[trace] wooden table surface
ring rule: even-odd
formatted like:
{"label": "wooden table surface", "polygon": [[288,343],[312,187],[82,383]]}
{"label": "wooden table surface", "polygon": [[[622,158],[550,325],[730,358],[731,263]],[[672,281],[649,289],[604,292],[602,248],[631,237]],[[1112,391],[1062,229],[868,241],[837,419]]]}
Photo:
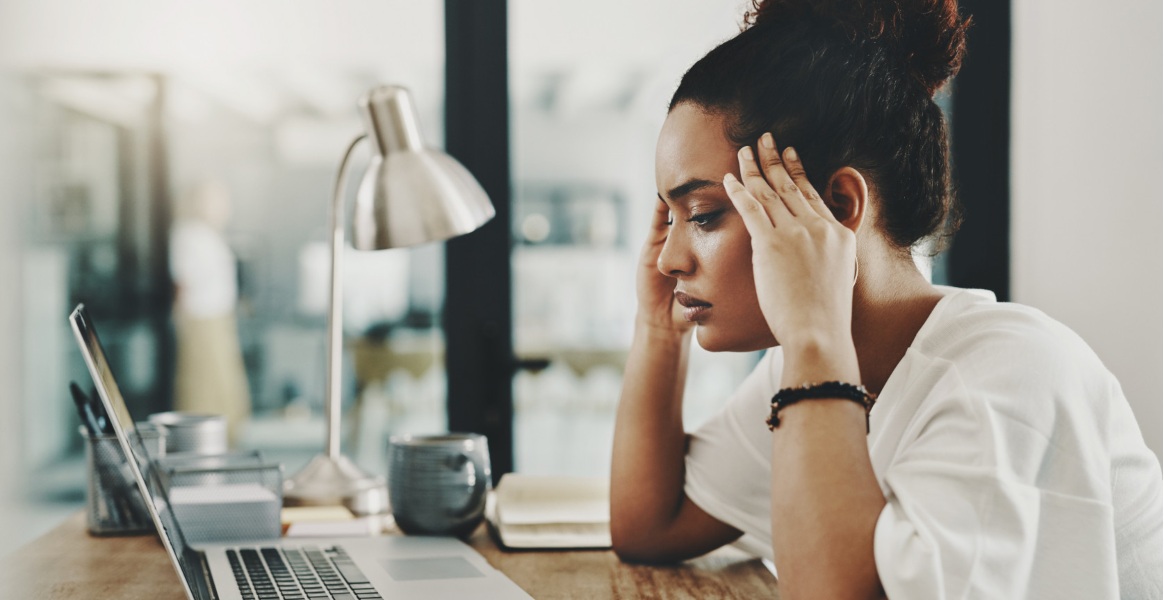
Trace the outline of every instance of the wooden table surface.
{"label": "wooden table surface", "polygon": [[[470,545],[536,599],[575,598],[599,599],[642,598],[674,599],[755,598],[778,598],[776,582],[760,561],[728,547],[674,567],[631,565],[623,563],[610,551],[501,551],[483,526],[469,540]],[[94,537],[87,534],[84,513],[79,511],[53,530],[0,560],[0,598],[49,600],[62,599],[117,599],[184,600],[181,584],[159,540],[154,536],[114,537]]]}

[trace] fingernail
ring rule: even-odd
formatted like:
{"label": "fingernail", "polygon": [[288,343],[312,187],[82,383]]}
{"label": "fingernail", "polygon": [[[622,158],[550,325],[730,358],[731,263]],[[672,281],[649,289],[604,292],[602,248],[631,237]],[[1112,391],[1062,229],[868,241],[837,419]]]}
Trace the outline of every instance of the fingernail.
{"label": "fingernail", "polygon": [[762,135],[761,140],[761,144],[765,147],[769,149],[774,149],[775,147],[774,139],[771,133],[767,132]]}
{"label": "fingernail", "polygon": [[798,156],[794,148],[790,147],[787,148],[785,153],[788,160],[794,161],[798,160]]}
{"label": "fingernail", "polygon": [[725,184],[731,183],[735,183],[737,181],[734,175],[729,172],[724,175],[723,180]]}
{"label": "fingernail", "polygon": [[740,153],[743,158],[750,160],[754,158],[752,150],[749,146],[745,146],[741,148]]}

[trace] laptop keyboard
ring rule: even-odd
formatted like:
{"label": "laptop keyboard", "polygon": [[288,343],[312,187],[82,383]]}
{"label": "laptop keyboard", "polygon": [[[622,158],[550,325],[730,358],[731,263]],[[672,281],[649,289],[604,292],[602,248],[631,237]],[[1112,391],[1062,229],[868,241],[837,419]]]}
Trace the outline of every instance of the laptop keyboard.
{"label": "laptop keyboard", "polygon": [[321,549],[312,545],[300,548],[276,547],[228,549],[226,553],[243,600],[376,600],[382,598],[344,549],[338,546]]}

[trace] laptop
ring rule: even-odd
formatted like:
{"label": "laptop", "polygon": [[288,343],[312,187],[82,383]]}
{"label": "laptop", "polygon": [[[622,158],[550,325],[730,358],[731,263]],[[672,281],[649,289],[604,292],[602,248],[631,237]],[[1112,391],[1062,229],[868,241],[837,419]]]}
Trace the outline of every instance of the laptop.
{"label": "laptop", "polygon": [[309,599],[366,600],[405,598],[459,599],[525,599],[531,597],[465,543],[450,537],[406,536],[385,536],[364,538],[339,538],[281,539],[191,547],[184,538],[180,524],[174,518],[169,500],[121,395],[98,338],[83,305],[78,305],[69,317],[71,327],[125,456],[134,458],[127,461],[169,557],[178,572],[188,600],[240,600]]}

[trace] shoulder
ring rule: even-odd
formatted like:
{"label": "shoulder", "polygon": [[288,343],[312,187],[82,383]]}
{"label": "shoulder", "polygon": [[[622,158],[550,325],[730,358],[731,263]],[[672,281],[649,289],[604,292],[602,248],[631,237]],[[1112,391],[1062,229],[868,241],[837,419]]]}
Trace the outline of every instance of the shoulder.
{"label": "shoulder", "polygon": [[939,305],[916,339],[913,348],[925,356],[954,364],[968,386],[980,381],[1026,381],[1046,389],[1109,386],[1112,376],[1097,355],[1077,333],[1034,307],[995,300],[992,294],[979,290],[950,290],[949,294]]}
{"label": "shoulder", "polygon": [[170,237],[172,250],[180,251],[196,251],[216,243],[218,236],[212,228],[200,222],[184,219],[175,223],[170,232]]}
{"label": "shoulder", "polygon": [[1048,490],[1088,498],[1103,498],[1109,485],[1110,445],[1113,434],[1122,430],[1120,415],[1128,410],[1117,381],[1087,344],[1074,331],[1033,307],[995,301],[993,297],[973,291],[953,291],[937,307],[907,355],[907,375],[886,408],[890,413],[894,404],[903,409],[882,418],[884,427],[903,443],[893,451],[906,453],[894,459],[952,457],[949,462]]}
{"label": "shoulder", "polygon": [[1066,452],[1078,460],[1101,460],[1110,432],[1108,427],[1119,404],[1125,403],[1117,381],[1089,346],[1071,329],[1033,307],[995,301],[992,295],[966,290],[953,292],[940,303],[910,350],[924,375],[910,378],[912,396],[916,396],[917,410],[913,417],[919,426],[956,417],[967,429],[967,438],[989,446],[1005,439],[1028,449],[1034,458],[1042,454],[1031,442],[1031,433]]}

